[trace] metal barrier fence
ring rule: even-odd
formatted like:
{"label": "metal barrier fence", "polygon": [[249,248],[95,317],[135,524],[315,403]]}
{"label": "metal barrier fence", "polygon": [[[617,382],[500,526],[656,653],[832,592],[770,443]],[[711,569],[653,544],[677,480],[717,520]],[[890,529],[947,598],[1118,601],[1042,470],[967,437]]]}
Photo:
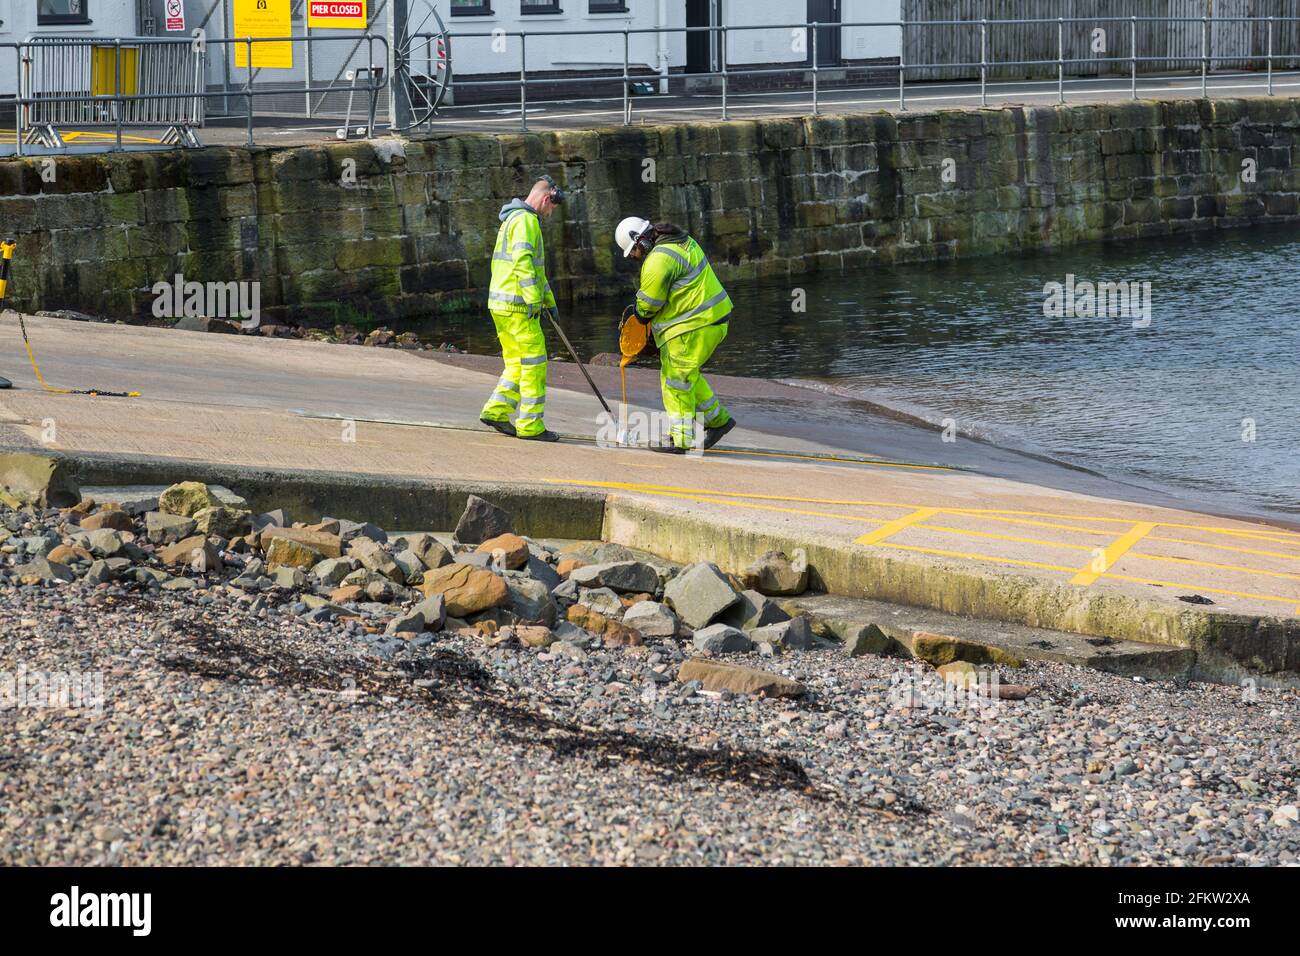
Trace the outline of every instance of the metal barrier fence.
{"label": "metal barrier fence", "polygon": [[[59,126],[113,128],[120,149],[124,127],[167,127],[172,140],[195,146],[194,130],[206,121],[205,99],[223,99],[229,115],[245,117],[248,144],[255,144],[255,104],[273,97],[281,116],[284,98],[290,91],[305,108],[300,115],[314,116],[326,95],[343,93],[350,97],[342,135],[347,136],[354,95],[365,102],[364,136],[375,134],[377,104],[384,95],[395,105],[391,131],[433,126],[444,93],[471,87],[518,87],[519,128],[528,130],[530,90],[557,84],[619,84],[625,126],[634,119],[632,81],[650,78],[633,72],[630,51],[633,36],[666,34],[707,34],[715,38],[716,70],[687,74],[692,81],[716,81],[712,90],[682,108],[719,112],[728,120],[737,76],[799,75],[803,82],[791,94],[808,93],[812,115],[821,113],[824,75],[841,73],[845,67],[822,64],[818,48],[823,31],[866,28],[899,31],[901,51],[904,30],[939,28],[978,31],[979,61],[934,63],[883,62],[872,69],[897,75],[896,86],[881,86],[882,91],[896,90],[898,109],[906,109],[909,74],[939,67],[967,69],[977,75],[980,103],[987,106],[990,71],[1002,67],[1054,68],[1058,103],[1066,103],[1068,70],[1085,63],[1128,67],[1130,97],[1138,97],[1138,74],[1153,69],[1199,71],[1201,96],[1206,96],[1212,66],[1234,61],[1265,63],[1259,89],[1274,94],[1274,63],[1295,61],[1300,52],[1274,50],[1278,24],[1300,23],[1300,17],[1140,17],[1134,16],[956,20],[902,20],[689,27],[470,32],[416,32],[400,37],[394,52],[385,37],[376,34],[213,39],[121,38],[117,39],[39,38],[0,47],[16,51],[18,63],[17,150],[21,156],[24,142],[57,143]],[[365,44],[365,66],[347,71],[348,85],[314,82],[309,69],[305,83],[257,86],[257,44],[306,44],[308,63],[314,44],[353,43],[345,63]],[[622,67],[600,75],[529,76],[528,39],[597,36],[622,38]],[[750,31],[800,31],[807,44],[807,62],[736,68],[727,62],[727,36]],[[457,79],[453,72],[454,49],[473,39],[518,39],[518,79]],[[1057,26],[1057,57],[1050,59],[998,59],[989,42],[992,27],[1029,24]],[[1128,39],[1127,53],[1085,57],[1067,56],[1066,25],[1118,23]],[[1139,24],[1200,25],[1200,53],[1139,54],[1137,38]],[[1212,29],[1225,22],[1252,25],[1266,36],[1265,52],[1228,58],[1211,50]],[[225,59],[222,70],[229,75],[231,50],[243,54],[233,69],[244,72],[242,86],[228,80],[218,90],[205,86],[205,63],[212,47]]]}
{"label": "metal barrier fence", "polygon": [[[470,39],[519,39],[518,98],[521,130],[528,130],[528,92],[530,88],[559,84],[608,84],[613,80],[622,82],[623,125],[630,125],[633,114],[631,82],[646,78],[631,74],[630,39],[638,35],[706,33],[716,37],[717,70],[689,73],[691,80],[716,79],[720,87],[718,107],[700,107],[720,110],[722,119],[728,119],[734,78],[782,74],[805,74],[812,115],[820,114],[822,74],[843,72],[844,66],[823,66],[818,57],[819,36],[827,29],[878,28],[900,31],[900,51],[904,49],[903,31],[920,27],[965,28],[978,31],[981,53],[979,62],[907,63],[901,54],[897,65],[880,65],[877,70],[897,73],[897,108],[906,110],[908,73],[941,67],[977,69],[981,105],[987,105],[990,70],[1001,67],[1055,67],[1058,103],[1066,103],[1067,68],[1085,63],[1092,65],[1103,63],[1129,66],[1131,98],[1137,98],[1139,71],[1156,62],[1172,73],[1198,63],[1202,96],[1206,96],[1211,63],[1221,64],[1237,60],[1249,63],[1261,60],[1266,64],[1261,89],[1273,96],[1274,61],[1296,60],[1300,51],[1275,52],[1274,41],[1277,24],[1300,22],[1300,17],[1137,17],[1081,17],[957,20],[953,19],[869,21],[823,23],[815,21],[801,23],[589,30],[460,32],[445,36],[447,59],[454,64],[454,45]],[[623,43],[622,75],[583,77],[528,77],[527,40],[558,36],[622,36]],[[737,33],[776,30],[804,31],[809,56],[806,62],[758,68],[732,68],[727,61],[727,36]],[[1057,56],[1052,59],[1000,60],[989,54],[989,31],[992,26],[1056,24],[1057,32]],[[1129,43],[1127,55],[1078,57],[1067,56],[1065,30],[1068,24],[1126,23]],[[1199,24],[1201,37],[1199,56],[1171,53],[1164,55],[1138,55],[1137,26],[1147,24]],[[1230,22],[1259,26],[1266,32],[1266,53],[1236,56],[1213,55],[1209,47],[1212,27]],[[457,88],[515,85],[502,79],[457,79],[451,75],[449,89],[453,97]],[[414,40],[433,39],[433,35],[415,35]]]}
{"label": "metal barrier fence", "polygon": [[19,96],[21,117],[18,124],[26,141],[56,147],[64,145],[57,130],[59,126],[167,128],[164,141],[197,145],[192,130],[203,125],[203,55],[198,45],[187,39],[162,39],[145,42],[88,38],[34,37],[22,44]]}
{"label": "metal barrier fence", "polygon": [[[25,145],[37,144],[55,149],[65,145],[59,127],[113,129],[115,148],[121,149],[123,129],[167,129],[162,142],[199,146],[195,132],[205,121],[205,99],[214,95],[244,101],[248,145],[254,145],[254,103],[260,98],[285,95],[283,90],[253,87],[258,71],[255,45],[291,42],[282,38],[178,39],[143,37],[105,39],[36,37],[20,43],[0,43],[0,49],[14,49],[18,66],[15,150],[21,157]],[[366,42],[372,65],[348,72],[349,85],[341,87],[334,82],[296,86],[296,93],[308,97],[342,92],[350,96],[342,135],[348,136],[354,96],[363,96],[366,137],[374,134],[378,96],[388,90],[388,43],[384,37],[368,34],[358,37],[296,37],[293,42]],[[242,87],[226,87],[218,93],[205,89],[204,70],[210,47],[239,50],[245,79]]]}

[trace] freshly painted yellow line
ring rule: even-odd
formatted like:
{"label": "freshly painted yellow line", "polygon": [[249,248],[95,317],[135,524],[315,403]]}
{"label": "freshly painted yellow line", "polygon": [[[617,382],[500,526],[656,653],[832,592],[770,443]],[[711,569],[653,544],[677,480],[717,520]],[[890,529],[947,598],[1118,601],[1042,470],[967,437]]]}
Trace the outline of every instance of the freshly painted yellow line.
{"label": "freshly painted yellow line", "polygon": [[1017,565],[1071,573],[1075,571],[1074,567],[1063,566],[1017,559],[1013,559],[972,553],[898,544],[890,544],[891,548],[900,549],[943,556]]}
{"label": "freshly painted yellow line", "polygon": [[1300,574],[1289,573],[1207,562],[1178,557],[1153,555],[1145,553],[1131,552],[1129,557],[1219,569],[1250,574],[1288,579],[1300,581]]}
{"label": "freshly painted yellow line", "polygon": [[1294,605],[1296,601],[1295,597],[1290,598],[1235,591],[1226,589],[1170,581],[1118,574],[1107,572],[1104,577],[1144,584],[1151,584],[1195,591],[1203,591],[1263,601],[1286,603]]}
{"label": "freshly painted yellow line", "polygon": [[1079,545],[1013,536],[928,524],[917,524],[915,528],[965,535],[1039,545],[1058,548],[1087,551],[1095,550],[1087,545]]}
{"label": "freshly painted yellow line", "polygon": [[1138,522],[1127,532],[1104,549],[1097,558],[1073,577],[1070,583],[1079,586],[1091,585],[1139,541],[1157,527],[1152,522]]}
{"label": "freshly painted yellow line", "polygon": [[885,520],[876,518],[780,507],[711,497],[703,495],[669,492],[645,492],[659,496],[724,505],[732,507],[769,511],[786,514],[793,514],[835,519],[848,522],[879,523]]}
{"label": "freshly painted yellow line", "polygon": [[920,508],[910,514],[894,520],[857,538],[854,543],[862,545],[875,545],[910,526],[934,516],[940,510],[935,508]]}
{"label": "freshly painted yellow line", "polygon": [[1300,543],[1300,536],[1280,530],[1258,531],[1251,529],[1233,529],[1210,526],[1203,526],[1188,524],[1160,522],[1160,527],[1197,530],[1220,534],[1245,537],[1271,541],[1282,544],[1291,543]]}
{"label": "freshly painted yellow line", "polygon": [[895,462],[886,460],[866,458],[849,458],[793,453],[784,453],[737,449],[714,449],[707,450],[706,455],[732,455],[786,458],[800,460],[871,465],[911,469],[952,471],[957,470],[947,466],[929,465]]}
{"label": "freshly painted yellow line", "polygon": [[[1019,524],[1029,526],[1051,528],[1095,535],[1110,537],[1114,534],[1113,530],[1105,530],[1080,527],[1056,523],[1019,518],[1007,518],[989,514],[982,514],[977,516],[985,520],[1002,523]],[[949,514],[963,514],[955,509],[947,509]]]}
{"label": "freshly painted yellow line", "polygon": [[1242,548],[1233,546],[1208,542],[1203,542],[1186,539],[1153,535],[1149,535],[1147,540],[1181,544],[1256,555],[1294,560],[1300,560],[1300,554],[1293,554]]}

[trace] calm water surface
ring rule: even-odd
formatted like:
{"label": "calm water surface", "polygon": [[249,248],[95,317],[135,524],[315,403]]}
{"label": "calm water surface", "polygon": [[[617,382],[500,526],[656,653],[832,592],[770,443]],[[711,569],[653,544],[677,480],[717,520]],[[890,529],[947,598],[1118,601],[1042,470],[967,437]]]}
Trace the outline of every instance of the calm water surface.
{"label": "calm water surface", "polygon": [[[850,274],[801,278],[807,311],[794,312],[791,282],[733,284],[729,289],[738,309],[729,337],[708,367],[719,372],[803,382],[904,410],[939,424],[951,418],[963,432],[1119,476],[1131,476],[1212,493],[1237,507],[1300,511],[1300,229],[1257,228],[1215,235],[1086,247],[1040,255],[973,259],[951,264],[862,269]],[[1044,315],[1045,284],[1066,283],[1069,273],[1079,281],[1150,283],[1150,322],[1146,328],[1133,328],[1140,316]],[[582,303],[565,311],[565,328],[583,355],[617,350],[614,324],[623,302]],[[469,317],[439,320],[438,335],[472,352],[491,352],[496,346],[489,322]]]}

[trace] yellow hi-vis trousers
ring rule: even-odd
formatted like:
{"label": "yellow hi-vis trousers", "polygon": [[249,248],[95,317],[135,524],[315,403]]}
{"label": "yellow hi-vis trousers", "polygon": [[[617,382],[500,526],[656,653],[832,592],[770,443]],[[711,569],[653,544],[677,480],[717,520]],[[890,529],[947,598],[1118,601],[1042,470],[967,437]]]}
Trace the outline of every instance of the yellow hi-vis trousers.
{"label": "yellow hi-vis trousers", "polygon": [[697,413],[703,417],[706,427],[716,427],[724,424],[732,417],[715,395],[701,373],[701,369],[727,335],[728,325],[724,322],[687,332],[664,341],[660,349],[661,367],[661,389],[665,410],[668,416],[672,441],[679,448],[691,448],[694,443],[694,424]]}
{"label": "yellow hi-vis trousers", "polygon": [[539,318],[520,313],[490,310],[502,348],[505,369],[494,391],[481,412],[481,418],[497,421],[508,421],[512,412],[517,412],[516,434],[526,436],[539,434],[545,430],[544,420],[547,368],[546,344]]}

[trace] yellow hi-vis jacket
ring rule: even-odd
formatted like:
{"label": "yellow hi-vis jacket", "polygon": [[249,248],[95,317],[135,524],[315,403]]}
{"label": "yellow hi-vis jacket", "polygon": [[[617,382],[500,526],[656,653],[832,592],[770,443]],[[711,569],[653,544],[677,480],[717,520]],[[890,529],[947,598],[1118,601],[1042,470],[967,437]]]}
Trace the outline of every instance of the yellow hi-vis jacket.
{"label": "yellow hi-vis jacket", "polygon": [[642,262],[636,312],[643,318],[648,320],[657,346],[684,333],[713,324],[731,313],[733,308],[731,301],[708,262],[703,251],[693,238],[685,237],[679,240],[660,240]]}
{"label": "yellow hi-vis jacket", "polygon": [[545,255],[540,221],[535,211],[522,200],[516,199],[502,207],[500,214],[501,224],[492,257],[488,304],[491,311],[526,313],[555,307],[556,303],[545,273]]}

